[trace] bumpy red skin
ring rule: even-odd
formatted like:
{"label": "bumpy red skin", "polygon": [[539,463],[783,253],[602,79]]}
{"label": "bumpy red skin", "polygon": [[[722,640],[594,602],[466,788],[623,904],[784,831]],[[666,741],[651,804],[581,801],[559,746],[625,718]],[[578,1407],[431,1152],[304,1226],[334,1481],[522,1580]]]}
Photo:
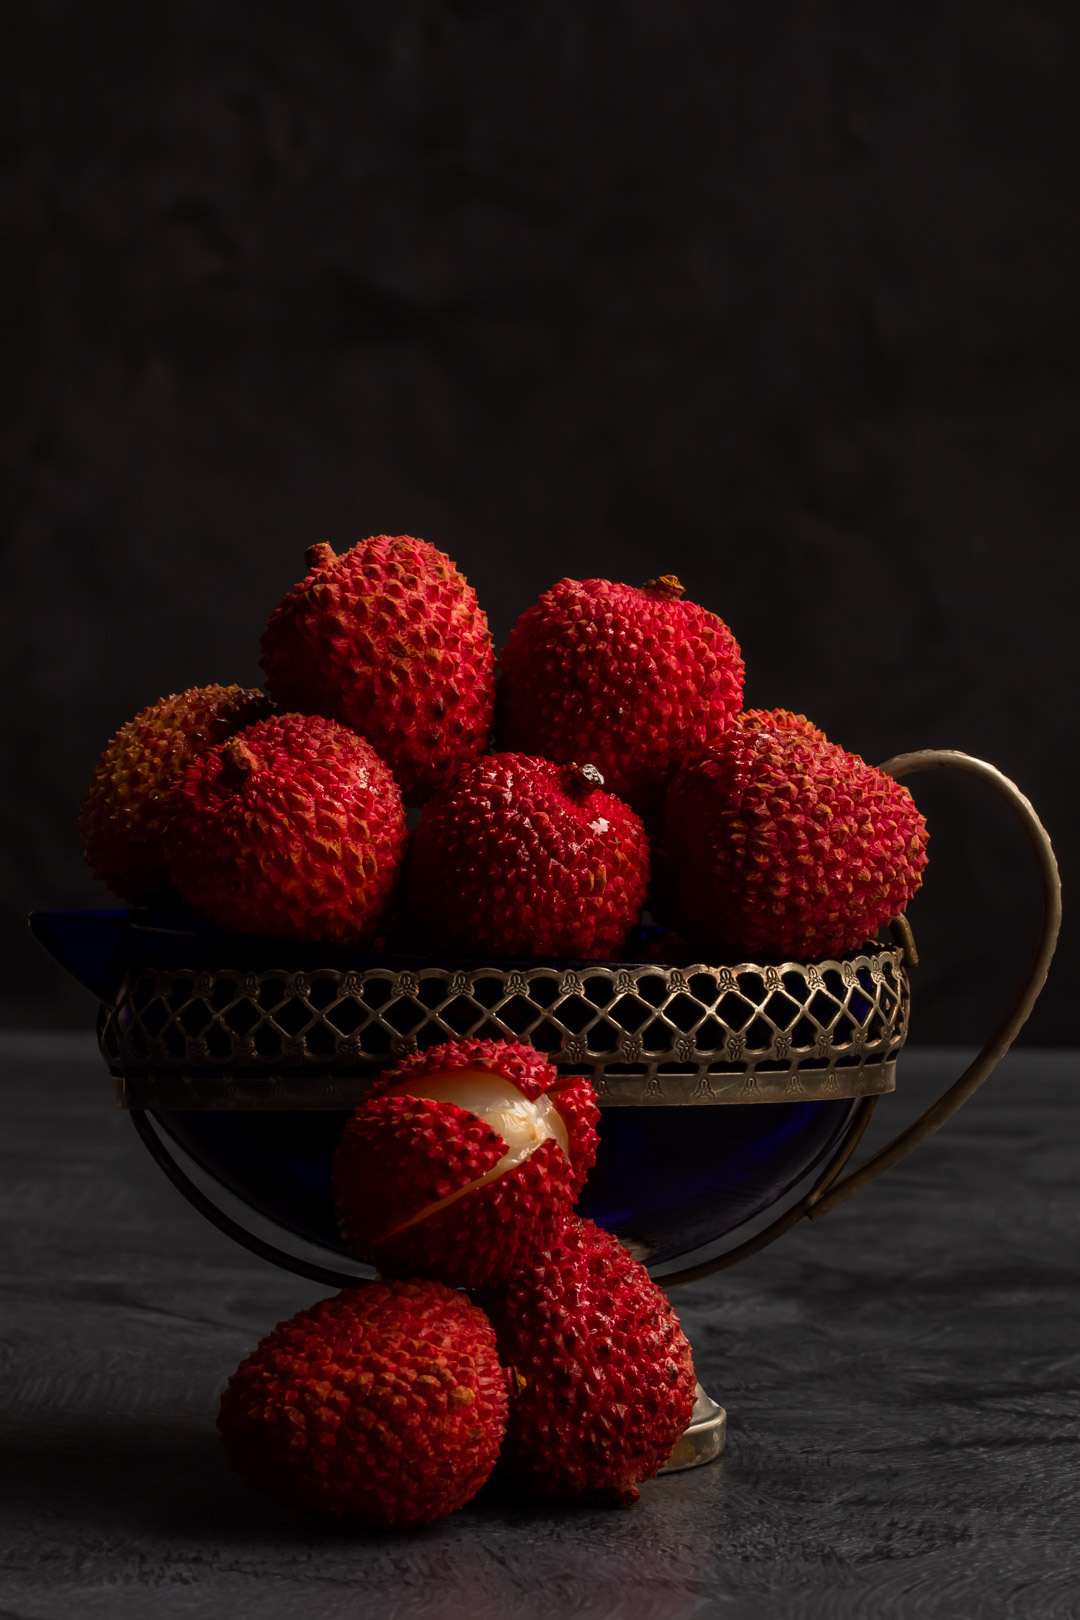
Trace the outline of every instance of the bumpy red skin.
{"label": "bumpy red skin", "polygon": [[521,755],[496,753],[465,766],[450,785],[428,803],[411,835],[405,887],[405,925],[431,948],[515,957],[603,958],[618,955],[643,906],[649,879],[649,843],[640,819],[610,793],[581,782],[570,769]]}
{"label": "bumpy red skin", "polygon": [[495,1327],[501,1362],[510,1368],[514,1384],[500,1470],[541,1496],[566,1498],[583,1496],[623,1506],[636,1500],[640,1481],[653,1477],[666,1462],[693,1409],[696,1383],[690,1347],[666,1296],[610,1233],[571,1217],[554,1241],[515,1273],[501,1290],[480,1297]]}
{"label": "bumpy red skin", "polygon": [[[360,944],[373,937],[390,900],[407,833],[401,796],[389,769],[367,742],[338,723],[313,716],[285,715],[260,722],[197,764],[188,775],[168,842],[169,872],[177,890],[194,909],[224,927],[241,932],[307,940]],[[241,745],[255,760],[246,774],[229,764],[230,752]]]}
{"label": "bumpy red skin", "polygon": [[827,741],[826,734],[803,715],[782,709],[752,709],[743,711],[737,717],[735,724],[744,730],[751,731],[767,730],[797,733],[808,738]]}
{"label": "bumpy red skin", "polygon": [[667,802],[667,876],[674,921],[699,947],[744,951],[749,958],[816,960],[856,949],[905,908],[919,886],[926,861],[927,827],[904,786],[835,745],[798,732],[736,729],[724,743],[683,767],[670,786]]}
{"label": "bumpy red skin", "polygon": [[273,704],[264,693],[235,686],[209,685],[164,697],[121,727],[101,755],[81,810],[79,832],[86,860],[97,877],[129,904],[147,905],[175,899],[167,877],[164,840],[180,786],[193,763],[229,737],[272,712]]}
{"label": "bumpy red skin", "polygon": [[737,643],[722,619],[659,585],[640,589],[607,581],[563,579],[521,616],[502,655],[497,746],[564,762],[589,760],[600,769],[607,787],[649,821],[662,809],[663,791],[671,771],[684,753],[704,748],[721,739],[742,705],[743,663]]}
{"label": "bumpy red skin", "polygon": [[230,1465],[255,1489],[288,1506],[378,1529],[428,1524],[464,1506],[488,1478],[502,1443],[507,1409],[506,1374],[497,1361],[494,1334],[484,1314],[459,1294],[436,1283],[380,1282],[324,1300],[275,1328],[233,1374],[221,1401],[218,1424]]}
{"label": "bumpy red skin", "polygon": [[[464,1040],[425,1050],[382,1077],[348,1123],[334,1158],[333,1185],[340,1230],[354,1252],[372,1260],[385,1275],[434,1277],[453,1286],[479,1288],[499,1282],[536,1247],[545,1243],[567,1216],[596,1158],[598,1109],[589,1080],[560,1081],[556,1069],[534,1049],[516,1043]],[[531,1101],[559,1084],[556,1106],[567,1128],[569,1157],[549,1138],[522,1164],[469,1193],[430,1217],[405,1226],[422,1208],[468,1185],[496,1165],[507,1149],[502,1137],[477,1115],[449,1103],[385,1094],[404,1082],[463,1068],[480,1068],[506,1077]]]}
{"label": "bumpy red skin", "polygon": [[263,664],[269,689],[280,709],[319,714],[342,721],[367,738],[391,767],[409,803],[421,803],[465,762],[487,747],[494,707],[494,655],[487,621],[472,589],[447,557],[428,542],[405,535],[365,538],[338,558],[326,546],[307,575],[274,610],[263,637]]}

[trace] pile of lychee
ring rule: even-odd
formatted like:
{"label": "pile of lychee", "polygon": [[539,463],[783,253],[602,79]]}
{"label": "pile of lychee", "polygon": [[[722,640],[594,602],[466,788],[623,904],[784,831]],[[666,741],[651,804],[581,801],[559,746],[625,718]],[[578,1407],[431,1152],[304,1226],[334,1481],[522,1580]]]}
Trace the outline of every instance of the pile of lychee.
{"label": "pile of lychee", "polygon": [[498,1465],[503,1479],[540,1497],[629,1504],[666,1462],[693,1409],[696,1386],[690,1348],[664,1293],[615,1238],[571,1211],[596,1155],[598,1110],[590,1081],[563,1077],[533,1048],[512,1043],[465,1040],[426,1050],[382,1077],[348,1123],[335,1154],[333,1184],[339,1223],[352,1250],[377,1265],[381,1279],[330,1298],[276,1328],[238,1368],[224,1393],[218,1423],[230,1462],[251,1485],[284,1503],[379,1528],[429,1522],[465,1505]]}
{"label": "pile of lychee", "polygon": [[[378,535],[339,555],[323,544],[307,552],[308,572],[272,613],[263,641],[265,693],[211,685],[161,699],[120,729],[101,757],[80,818],[84,850],[93,870],[130,904],[173,909],[178,901],[225,929],[277,938],[492,958],[622,959],[647,949],[639,929],[648,904],[666,960],[816,960],[860,948],[912,898],[926,862],[926,827],[904,787],[831,742],[801,714],[743,709],[743,660],[731,630],[666,574],[637,588],[601,580],[561,580],[520,617],[498,664],[476,595],[448,558],[422,539]],[[347,1125],[334,1159],[334,1192],[340,1229],[351,1252],[377,1266],[380,1280],[325,1301],[274,1329],[231,1378],[218,1421],[231,1462],[254,1486],[287,1503],[376,1526],[428,1523],[469,1501],[494,1468],[541,1495],[628,1502],[666,1460],[690,1416],[696,1390],[689,1346],[664,1295],[615,1238],[571,1213],[596,1151],[598,1110],[588,1080],[564,1078],[532,1047],[469,1040],[421,1052],[378,1080]]]}
{"label": "pile of lychee", "polygon": [[[615,958],[628,955],[647,903],[672,955],[815,960],[858,948],[911,900],[925,864],[926,828],[906,788],[831,742],[801,714],[743,709],[743,659],[729,628],[666,574],[637,588],[601,580],[561,580],[519,618],[497,667],[486,618],[465,578],[431,543],[380,534],[339,555],[323,543],[307,552],[308,572],[272,612],[262,643],[267,692],[209,685],[159,700],[121,728],[102,755],[81,812],[82,845],[94,872],[128,903],[174,909],[178,900],[225,929],[282,938],[508,957]],[[419,807],[418,823],[407,832],[406,807]]]}

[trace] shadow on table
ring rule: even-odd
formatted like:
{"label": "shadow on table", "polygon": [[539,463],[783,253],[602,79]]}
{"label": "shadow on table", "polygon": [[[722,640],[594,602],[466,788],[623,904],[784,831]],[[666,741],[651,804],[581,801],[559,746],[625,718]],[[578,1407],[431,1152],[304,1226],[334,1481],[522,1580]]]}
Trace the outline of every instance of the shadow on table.
{"label": "shadow on table", "polygon": [[[663,1557],[666,1538],[681,1521],[682,1510],[669,1482],[654,1482],[640,1507],[626,1511],[563,1503],[548,1507],[490,1483],[464,1511],[441,1523],[411,1531],[369,1533],[299,1515],[257,1495],[227,1469],[212,1424],[167,1417],[65,1418],[45,1412],[24,1417],[0,1435],[0,1519],[19,1523],[23,1545],[63,1538],[82,1568],[122,1556],[180,1570],[188,1562],[238,1576],[317,1584],[319,1611],[330,1620],[353,1615],[349,1593],[361,1575],[370,1594],[391,1578],[397,1590],[394,1613],[404,1620],[415,1614],[431,1620],[486,1620],[506,1613],[634,1615],[634,1620],[685,1620],[701,1608],[702,1583],[691,1559]],[[715,1468],[713,1507],[722,1505],[722,1473]]]}
{"label": "shadow on table", "polygon": [[[156,1532],[182,1536],[249,1539],[262,1533],[276,1538],[297,1532],[297,1516],[250,1491],[226,1468],[214,1427],[163,1416],[66,1418],[43,1412],[35,1419],[28,1415],[0,1433],[0,1503],[41,1509],[53,1517],[67,1506],[77,1510],[80,1523],[100,1530]],[[313,1526],[305,1522],[302,1533],[310,1541]]]}

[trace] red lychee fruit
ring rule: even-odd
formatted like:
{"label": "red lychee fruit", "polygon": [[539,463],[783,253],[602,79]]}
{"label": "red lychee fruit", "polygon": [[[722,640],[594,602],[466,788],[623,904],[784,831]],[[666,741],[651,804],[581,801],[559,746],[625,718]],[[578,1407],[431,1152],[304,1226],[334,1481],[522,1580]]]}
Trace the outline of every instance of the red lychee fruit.
{"label": "red lychee fruit", "polygon": [[250,1486],[285,1505],[378,1528],[405,1527],[432,1522],[464,1506],[489,1476],[503,1440],[507,1408],[507,1378],[497,1360],[493,1330],[484,1314],[461,1294],[437,1283],[391,1281],[343,1291],[278,1325],[232,1375],[221,1401],[218,1424],[229,1463]]}
{"label": "red lychee fruit", "polygon": [[501,1362],[510,1369],[514,1384],[500,1469],[535,1493],[551,1497],[590,1497],[622,1506],[637,1500],[639,1483],[658,1474],[690,1419],[697,1391],[691,1349],[666,1296],[612,1234],[572,1217],[547,1247],[533,1255],[500,1290],[480,1296],[495,1327]]}
{"label": "red lychee fruit", "polygon": [[474,592],[448,558],[428,542],[406,535],[365,538],[339,557],[328,544],[313,545],[305,555],[310,570],[273,611],[263,638],[263,664],[269,689],[280,709],[323,715],[341,721],[366,737],[391,767],[408,803],[421,803],[465,761],[481,753],[488,743],[494,704],[494,655],[487,621]]}
{"label": "red lychee fruit", "polygon": [[81,809],[79,833],[86,860],[97,877],[129,904],[167,903],[173,897],[166,870],[164,835],[175,806],[177,791],[192,764],[233,734],[269,714],[274,706],[264,693],[236,686],[210,685],[167,696],[145,709],[120,728],[101,755]]}
{"label": "red lychee fruit", "polygon": [[803,715],[783,709],[752,709],[743,711],[736,718],[735,724],[744,730],[751,731],[767,730],[797,733],[807,738],[828,741],[826,734]]}
{"label": "red lychee fruit", "polygon": [[675,923],[700,946],[745,951],[749,955],[812,961],[858,948],[905,907],[921,883],[927,838],[925,822],[904,785],[820,737],[789,730],[735,729],[719,746],[684,764],[669,788],[666,813],[667,881]]}
{"label": "red lychee fruit", "polygon": [[639,589],[603,580],[561,580],[520,617],[501,659],[499,746],[564,762],[589,760],[601,770],[608,788],[648,819],[660,810],[667,776],[684,753],[709,746],[725,734],[742,702],[743,662],[736,640],[724,622],[697,604],[683,600],[683,587],[674,576],[662,576]]}
{"label": "red lychee fruit", "polygon": [[535,1246],[544,1243],[569,1212],[596,1157],[598,1108],[588,1079],[560,1080],[554,1067],[534,1048],[509,1042],[461,1040],[423,1051],[384,1075],[348,1123],[334,1158],[333,1186],[340,1227],[351,1248],[389,1274],[429,1276],[455,1286],[479,1288],[501,1281]]}
{"label": "red lychee fruit", "polygon": [[425,808],[411,835],[405,890],[406,925],[432,947],[503,956],[594,958],[616,955],[641,914],[649,878],[649,844],[640,820],[622,801],[602,790],[603,777],[590,765],[559,767],[546,760],[499,753],[470,763]]}
{"label": "red lychee fruit", "polygon": [[362,943],[373,937],[390,900],[407,833],[401,795],[388,767],[365,740],[338,723],[315,716],[283,715],[258,722],[205,757],[188,773],[167,843],[170,876],[178,892],[197,911],[223,927],[238,931],[313,941]]}

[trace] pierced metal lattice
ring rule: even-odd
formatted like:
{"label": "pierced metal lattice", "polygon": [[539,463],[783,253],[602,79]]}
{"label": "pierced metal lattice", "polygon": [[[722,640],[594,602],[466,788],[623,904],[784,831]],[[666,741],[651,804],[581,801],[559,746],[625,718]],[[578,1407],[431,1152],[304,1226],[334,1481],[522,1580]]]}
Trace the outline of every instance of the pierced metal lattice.
{"label": "pierced metal lattice", "polygon": [[402,969],[388,964],[355,971],[141,969],[116,1007],[103,1012],[100,1046],[116,1082],[118,1103],[131,1108],[326,1109],[354,1107],[374,1077],[404,1054],[457,1037],[528,1040],[567,1072],[590,1073],[602,1105],[730,1104],[874,1095],[894,1089],[896,1057],[908,1030],[909,988],[901,950],[882,946],[837,962],[671,967],[652,964],[451,968],[432,964]]}

